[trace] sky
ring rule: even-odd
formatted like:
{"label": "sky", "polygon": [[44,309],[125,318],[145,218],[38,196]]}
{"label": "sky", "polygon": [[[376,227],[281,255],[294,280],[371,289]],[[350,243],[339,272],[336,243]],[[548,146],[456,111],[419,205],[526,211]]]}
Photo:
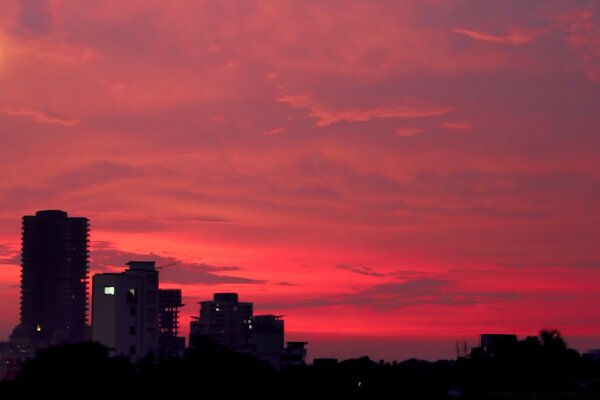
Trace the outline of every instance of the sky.
{"label": "sky", "polygon": [[457,340],[476,346],[479,333],[537,334],[542,328],[557,328],[576,349],[600,348],[600,64],[600,3],[593,1],[361,1],[295,1],[33,0],[0,1],[0,339],[6,339],[18,321],[21,217],[43,209],[59,209],[91,219],[91,273],[122,270],[129,260],[152,259],[160,266],[161,286],[184,290],[183,331],[188,332],[190,316],[199,314],[197,302],[212,298],[212,292],[238,292],[241,300],[255,302],[255,312],[285,315],[287,340],[307,340],[311,357],[436,358],[454,357]]}

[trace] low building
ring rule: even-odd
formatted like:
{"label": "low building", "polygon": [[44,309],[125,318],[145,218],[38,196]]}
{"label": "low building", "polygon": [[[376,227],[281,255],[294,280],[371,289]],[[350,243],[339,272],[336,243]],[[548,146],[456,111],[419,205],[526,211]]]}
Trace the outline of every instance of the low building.
{"label": "low building", "polygon": [[306,364],[307,351],[306,346],[309,342],[303,342],[296,341],[292,342],[287,342],[287,345],[282,355],[281,362],[281,366],[289,367],[296,366],[305,366]]}
{"label": "low building", "polygon": [[252,323],[253,311],[253,304],[249,302],[239,302],[238,293],[214,293],[213,300],[200,302],[200,313],[199,317],[193,317],[190,327],[190,336],[197,335],[207,337],[216,343],[235,351],[249,353],[253,352],[251,332],[253,327]]}
{"label": "low building", "polygon": [[267,362],[276,369],[279,369],[281,358],[284,348],[284,321],[282,316],[274,315],[262,315],[253,317],[253,325],[252,334],[253,338],[255,355],[259,358]]}
{"label": "low building", "polygon": [[11,380],[15,379],[20,371],[23,364],[26,360],[34,358],[35,354],[35,350],[30,346],[12,342],[0,342],[0,380]]}
{"label": "low building", "polygon": [[110,273],[98,274],[93,277],[92,304],[93,309],[92,318],[92,339],[108,347],[113,355],[129,356],[133,361],[150,354],[157,354],[158,350],[158,272],[155,268],[155,263],[150,261],[132,261],[127,263],[128,269],[122,273]]}
{"label": "low building", "polygon": [[179,309],[185,304],[182,304],[182,294],[180,289],[159,289],[159,352],[162,354],[174,355],[181,354],[185,348],[185,337],[179,336]]}
{"label": "low building", "polygon": [[513,334],[480,334],[480,346],[472,349],[471,355],[479,355],[493,358],[503,354],[507,354],[510,352],[514,351],[518,343],[517,335]]}

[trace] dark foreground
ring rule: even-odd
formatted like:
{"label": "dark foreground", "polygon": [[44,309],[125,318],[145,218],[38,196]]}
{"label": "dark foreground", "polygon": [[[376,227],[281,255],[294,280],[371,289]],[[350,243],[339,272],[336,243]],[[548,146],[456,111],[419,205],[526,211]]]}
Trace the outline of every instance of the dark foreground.
{"label": "dark foreground", "polygon": [[600,399],[600,362],[582,357],[574,350],[567,348],[560,335],[543,333],[538,337],[530,337],[510,347],[486,353],[481,349],[464,358],[453,361],[428,362],[414,359],[396,363],[375,362],[366,357],[347,360],[337,363],[331,360],[308,366],[286,367],[277,373],[267,364],[247,355],[232,352],[200,340],[181,357],[164,357],[156,360],[146,359],[132,365],[126,358],[109,358],[107,349],[100,344],[91,342],[53,347],[40,351],[35,359],[27,362],[16,380],[0,383],[0,398],[18,398],[34,396],[84,397],[161,396],[180,396],[207,397],[241,395],[245,397],[257,395],[266,398],[332,395],[336,397],[369,398],[443,399],[451,398],[474,399]]}

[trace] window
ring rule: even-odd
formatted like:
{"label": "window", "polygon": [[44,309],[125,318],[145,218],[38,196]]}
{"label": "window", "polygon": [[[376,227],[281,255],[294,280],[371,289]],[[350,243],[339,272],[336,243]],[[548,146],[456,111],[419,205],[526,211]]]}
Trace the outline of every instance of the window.
{"label": "window", "polygon": [[130,316],[135,316],[136,314],[136,308],[134,307],[130,307],[130,313],[129,311]]}
{"label": "window", "polygon": [[136,333],[136,327],[134,326],[130,326],[129,331],[130,335],[135,335]]}
{"label": "window", "polygon": [[115,287],[113,286],[104,286],[104,295],[114,295],[115,293]]}
{"label": "window", "polygon": [[127,301],[130,303],[134,303],[137,301],[136,294],[136,289],[134,288],[130,288],[127,293]]}

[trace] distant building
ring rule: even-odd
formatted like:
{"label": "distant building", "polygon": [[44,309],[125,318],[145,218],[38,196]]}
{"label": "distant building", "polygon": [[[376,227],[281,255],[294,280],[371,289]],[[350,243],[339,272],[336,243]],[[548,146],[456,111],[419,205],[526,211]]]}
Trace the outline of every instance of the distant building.
{"label": "distant building", "polygon": [[253,316],[253,304],[249,302],[239,302],[237,293],[214,293],[213,300],[200,302],[200,317],[193,317],[190,327],[190,342],[193,346],[194,341],[191,337],[198,336],[208,338],[215,343],[235,351],[254,355],[267,362],[277,370],[282,366],[306,365],[307,342],[288,342],[284,349],[284,323],[283,316],[277,315],[261,315]]}
{"label": "distant building", "polygon": [[480,334],[480,347],[475,347],[472,349],[471,356],[476,355],[481,355],[487,357],[496,357],[499,355],[506,354],[513,351],[518,344],[517,335],[513,334]]}
{"label": "distant building", "polygon": [[281,366],[289,367],[296,366],[302,366],[306,365],[306,361],[307,351],[306,346],[309,342],[287,342],[287,346],[284,350],[281,360]]}
{"label": "distant building", "polygon": [[0,342],[0,380],[12,380],[16,378],[21,369],[22,365],[27,359],[32,359],[35,355],[35,351],[30,347],[31,346],[8,342]]}
{"label": "distant building", "polygon": [[595,363],[600,362],[600,349],[590,349],[582,355],[585,360],[588,360]]}
{"label": "distant building", "polygon": [[275,369],[279,369],[284,346],[284,321],[281,316],[271,315],[261,315],[253,317],[253,325],[252,334],[253,338],[255,355],[259,358],[271,364]]}
{"label": "distant building", "polygon": [[159,289],[159,352],[166,354],[180,354],[185,348],[185,338],[179,336],[179,308],[183,307],[182,300],[182,294],[180,289]]}
{"label": "distant building", "polygon": [[200,302],[200,313],[199,317],[194,317],[190,325],[190,336],[198,335],[210,338],[216,343],[239,352],[252,352],[251,336],[253,311],[253,304],[248,302],[239,302],[237,293],[215,293],[212,301],[204,301]]}
{"label": "distant building", "polygon": [[158,349],[158,272],[155,268],[155,263],[150,261],[132,261],[127,264],[129,268],[122,273],[107,273],[94,275],[93,279],[92,302],[93,311],[92,316],[92,335],[94,340],[99,342],[110,348],[113,355],[124,355],[136,360],[149,354],[156,354]]}
{"label": "distant building", "polygon": [[11,342],[29,345],[36,348],[53,344],[72,343],[86,340],[88,258],[89,236],[89,221],[85,217],[70,218],[66,212],[58,210],[37,211],[35,216],[24,216],[22,220],[22,260],[20,324],[14,330],[11,336]]}

